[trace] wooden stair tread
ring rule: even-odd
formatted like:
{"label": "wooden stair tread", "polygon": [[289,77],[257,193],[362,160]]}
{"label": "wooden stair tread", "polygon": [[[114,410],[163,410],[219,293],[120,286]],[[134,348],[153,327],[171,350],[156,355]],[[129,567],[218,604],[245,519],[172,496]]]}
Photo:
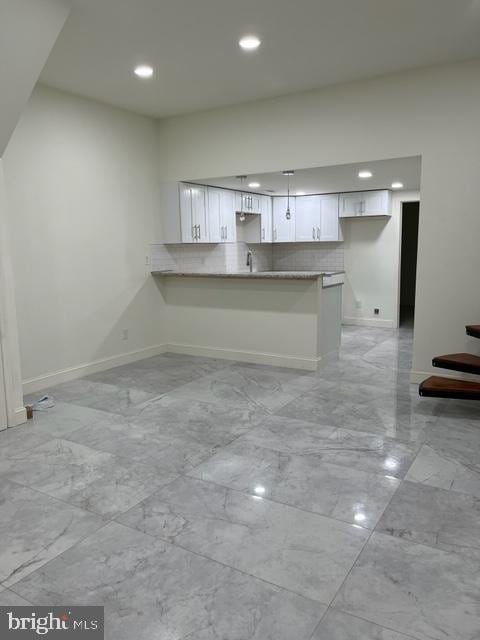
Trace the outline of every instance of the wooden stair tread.
{"label": "wooden stair tread", "polygon": [[480,374],[480,356],[478,356],[466,353],[458,353],[454,354],[449,354],[435,357],[432,361],[433,366],[446,369],[459,371],[467,373]]}
{"label": "wooden stair tread", "polygon": [[467,325],[466,327],[466,331],[467,335],[478,338],[480,338],[480,325]]}
{"label": "wooden stair tread", "polygon": [[464,380],[446,378],[435,376],[431,376],[422,382],[419,387],[419,392],[420,396],[465,399],[480,400],[480,383]]}

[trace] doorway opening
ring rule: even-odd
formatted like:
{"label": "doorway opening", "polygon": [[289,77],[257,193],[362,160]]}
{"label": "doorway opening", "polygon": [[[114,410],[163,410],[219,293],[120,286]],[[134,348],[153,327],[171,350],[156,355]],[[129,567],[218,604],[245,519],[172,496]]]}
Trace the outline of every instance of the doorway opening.
{"label": "doorway opening", "polygon": [[400,291],[400,327],[413,327],[415,306],[417,261],[418,244],[419,209],[420,204],[418,201],[402,203],[402,225],[401,258]]}

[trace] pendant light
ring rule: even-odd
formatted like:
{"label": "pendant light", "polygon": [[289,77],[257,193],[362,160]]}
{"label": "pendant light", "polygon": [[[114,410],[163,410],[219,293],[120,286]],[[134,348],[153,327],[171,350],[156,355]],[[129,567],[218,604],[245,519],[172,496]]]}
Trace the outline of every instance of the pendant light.
{"label": "pendant light", "polygon": [[283,171],[283,176],[287,176],[287,204],[286,215],[286,219],[289,220],[291,219],[290,204],[290,176],[294,176],[294,170],[287,170]]}
{"label": "pendant light", "polygon": [[244,201],[243,186],[245,181],[248,177],[245,175],[240,175],[235,177],[241,181],[241,190],[240,197],[241,203],[239,221],[241,222],[245,222]]}

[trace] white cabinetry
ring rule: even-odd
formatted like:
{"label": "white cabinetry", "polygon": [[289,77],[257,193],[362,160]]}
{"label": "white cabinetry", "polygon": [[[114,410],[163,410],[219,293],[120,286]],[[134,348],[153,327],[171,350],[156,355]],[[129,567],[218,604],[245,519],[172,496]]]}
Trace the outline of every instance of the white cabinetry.
{"label": "white cabinetry", "polygon": [[217,189],[208,187],[208,219],[209,241],[213,243],[231,242],[235,242],[236,238],[235,203],[235,192],[223,189]]}
{"label": "white cabinetry", "polygon": [[237,192],[235,202],[235,207],[237,212],[244,211],[245,213],[256,214],[261,214],[261,196],[255,194],[243,192]]}
{"label": "white cabinetry", "polygon": [[341,218],[346,217],[379,216],[391,216],[391,192],[387,190],[379,190],[377,191],[356,192],[340,194],[340,207],[339,214]]}
{"label": "white cabinetry", "polygon": [[272,198],[268,196],[262,196],[260,201],[261,209],[261,243],[272,243],[273,239],[272,220]]}
{"label": "white cabinetry", "polygon": [[287,201],[287,197],[275,197],[273,200],[273,242],[295,242],[295,223],[296,207],[295,198],[290,197],[290,208],[291,216],[289,221],[286,217]]}
{"label": "white cabinetry", "polygon": [[331,242],[342,241],[343,239],[339,223],[339,198],[337,194],[328,195],[320,196],[320,241]]}
{"label": "white cabinetry", "polygon": [[180,207],[181,229],[181,243],[187,243],[209,242],[207,216],[207,188],[202,186],[180,183]]}
{"label": "white cabinetry", "polygon": [[336,195],[322,195],[302,196],[296,198],[295,233],[295,241],[300,242],[339,241],[341,238],[338,219],[338,196]]}
{"label": "white cabinetry", "polygon": [[320,196],[316,195],[298,197],[296,201],[295,230],[295,240],[298,242],[308,242],[320,240]]}

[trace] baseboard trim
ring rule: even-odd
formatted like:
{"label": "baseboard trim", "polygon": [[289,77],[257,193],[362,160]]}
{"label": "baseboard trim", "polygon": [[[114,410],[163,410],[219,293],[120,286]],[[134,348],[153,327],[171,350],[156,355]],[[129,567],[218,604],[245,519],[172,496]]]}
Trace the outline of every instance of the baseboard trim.
{"label": "baseboard trim", "polygon": [[316,371],[322,358],[305,358],[280,354],[258,352],[242,350],[237,350],[176,343],[170,343],[166,345],[166,351],[195,356],[200,356],[260,364],[283,367]]}
{"label": "baseboard trim", "polygon": [[[186,344],[174,343],[166,343],[97,360],[49,373],[23,381],[23,393],[28,394],[43,391],[52,386],[80,378],[84,376],[168,352],[230,360],[314,371],[318,369],[320,362],[334,358],[336,354],[329,354],[321,358],[306,358],[279,354],[227,349]],[[16,425],[26,420],[25,408],[17,410]]]}
{"label": "baseboard trim", "polygon": [[343,317],[342,322],[343,325],[365,326],[370,327],[384,328],[388,328],[392,329],[396,328],[396,324],[393,320],[374,318]]}
{"label": "baseboard trim", "polygon": [[161,354],[168,350],[166,344],[160,344],[154,346],[100,359],[87,363],[83,363],[76,366],[52,372],[33,378],[28,379],[23,381],[23,390],[24,394],[34,393],[55,385],[73,380],[87,375],[144,359]]}

